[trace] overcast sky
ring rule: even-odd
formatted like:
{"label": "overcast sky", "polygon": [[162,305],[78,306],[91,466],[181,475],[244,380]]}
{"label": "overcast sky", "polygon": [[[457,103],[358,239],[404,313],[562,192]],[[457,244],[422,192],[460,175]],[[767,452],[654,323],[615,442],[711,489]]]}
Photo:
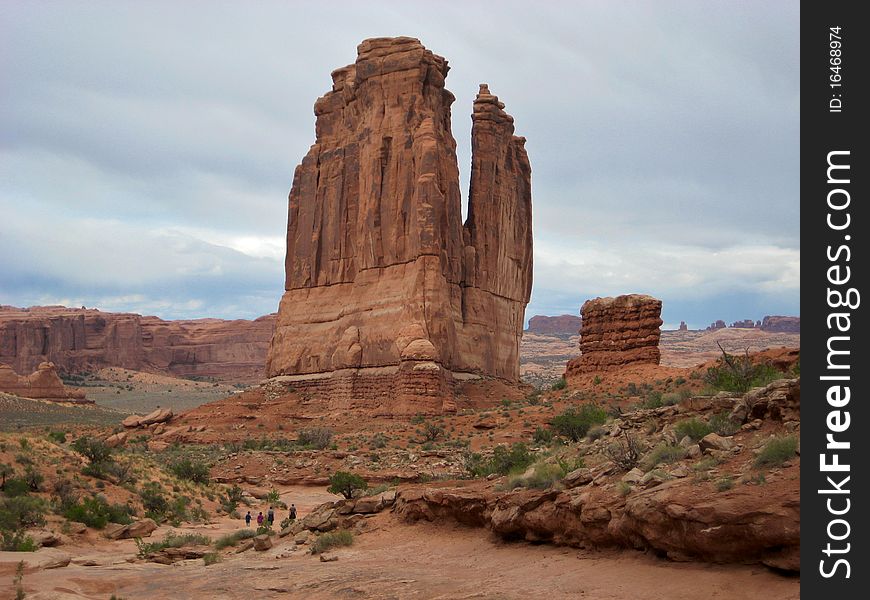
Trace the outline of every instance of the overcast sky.
{"label": "overcast sky", "polygon": [[663,299],[665,326],[705,326],[715,319],[759,319],[766,314],[799,314],[799,14],[797,1],[443,2],[32,2],[4,0],[0,5],[0,303],[17,305],[62,304],[159,315],[165,318],[250,318],[275,311],[281,294],[288,193],[294,169],[314,140],[313,103],[331,87],[330,71],[355,60],[357,43],[370,36],[415,36],[452,65],[446,86],[454,93],[453,128],[466,193],[470,160],[470,112],[478,83],[487,81],[515,118],[517,134],[526,136],[532,171],[535,259],[533,296],[526,315],[576,313],[586,298],[627,293],[648,293]]}

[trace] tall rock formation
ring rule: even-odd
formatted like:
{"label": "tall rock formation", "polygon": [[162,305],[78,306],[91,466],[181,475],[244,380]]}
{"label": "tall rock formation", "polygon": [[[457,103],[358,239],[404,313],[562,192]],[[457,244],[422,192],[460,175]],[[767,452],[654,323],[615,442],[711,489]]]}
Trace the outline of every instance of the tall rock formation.
{"label": "tall rock formation", "polygon": [[66,388],[52,363],[42,362],[34,372],[28,375],[20,376],[8,365],[0,363],[0,391],[28,398],[45,399],[60,401],[87,402],[83,391]]}
{"label": "tall rock formation", "polygon": [[632,364],[660,364],[659,348],[662,301],[647,295],[632,294],[615,297],[598,298],[586,301],[581,308],[582,323],[580,342],[581,356],[568,362],[566,372],[567,378],[584,374],[611,370]]}
{"label": "tall rock formation", "polygon": [[0,362],[11,365],[19,374],[35,371],[41,362],[53,362],[61,372],[73,373],[96,370],[111,366],[154,372],[183,377],[204,376],[236,380],[254,380],[262,378],[264,361],[274,328],[275,316],[269,315],[252,321],[209,319],[167,321],[151,316],[55,306],[20,308],[0,305]]}
{"label": "tall rock formation", "polygon": [[450,121],[453,95],[444,88],[448,61],[424,48],[416,38],[373,38],[360,43],[356,63],[333,71],[333,88],[314,104],[316,140],[296,170],[289,199],[285,289],[267,363],[267,375],[293,377],[299,386],[313,385],[352,404],[377,402],[387,412],[450,409],[440,399],[449,396],[454,373],[472,374],[516,381],[523,316],[530,295],[532,254],[530,169],[523,138],[514,136],[513,118],[503,111],[504,106],[482,83],[473,108],[471,189],[466,223],[461,222],[459,174]]}

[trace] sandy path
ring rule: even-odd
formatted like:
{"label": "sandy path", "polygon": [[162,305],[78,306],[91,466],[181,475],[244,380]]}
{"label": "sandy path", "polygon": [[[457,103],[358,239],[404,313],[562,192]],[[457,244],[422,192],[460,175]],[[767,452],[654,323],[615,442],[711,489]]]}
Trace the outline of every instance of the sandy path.
{"label": "sandy path", "polygon": [[[276,546],[268,552],[230,555],[218,564],[206,568],[200,559],[167,566],[148,563],[127,563],[123,560],[136,552],[132,541],[107,543],[88,549],[101,565],[69,567],[25,575],[27,598],[89,598],[105,600],[113,593],[126,599],[199,599],[344,598],[447,599],[480,598],[517,599],[524,598],[618,600],[695,600],[702,598],[737,600],[789,600],[799,598],[799,579],[779,576],[761,567],[719,566],[694,563],[674,563],[635,552],[595,552],[549,546],[496,542],[485,530],[449,525],[420,524],[411,526],[396,522],[389,513],[371,518],[371,532],[358,536],[353,547],[336,551],[339,561],[323,563],[288,540],[276,540]],[[283,490],[282,500],[295,502],[303,515],[329,495],[321,489],[295,488]],[[206,527],[192,528],[215,537],[238,527],[238,521],[224,520]]]}

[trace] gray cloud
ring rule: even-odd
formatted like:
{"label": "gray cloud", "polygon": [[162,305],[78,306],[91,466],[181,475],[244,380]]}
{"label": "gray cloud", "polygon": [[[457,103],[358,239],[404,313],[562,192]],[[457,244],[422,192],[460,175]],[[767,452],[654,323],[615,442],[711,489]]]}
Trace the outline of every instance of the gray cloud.
{"label": "gray cloud", "polygon": [[52,300],[177,316],[252,316],[275,310],[281,290],[286,197],[294,168],[313,140],[313,101],[330,87],[329,71],[352,61],[358,41],[376,35],[413,35],[451,62],[448,87],[455,93],[454,128],[465,188],[470,160],[470,107],[478,83],[486,80],[516,118],[517,133],[525,136],[532,163],[536,249],[535,286],[528,314],[574,312],[587,297],[636,291],[653,293],[665,299],[666,320],[693,320],[693,326],[734,313],[739,318],[799,310],[798,117],[799,113],[798,8],[794,2],[672,2],[500,3],[443,2],[434,11],[417,2],[169,3],[3,3],[0,10],[0,212],[0,249],[7,260],[0,262],[0,302],[28,305]]}

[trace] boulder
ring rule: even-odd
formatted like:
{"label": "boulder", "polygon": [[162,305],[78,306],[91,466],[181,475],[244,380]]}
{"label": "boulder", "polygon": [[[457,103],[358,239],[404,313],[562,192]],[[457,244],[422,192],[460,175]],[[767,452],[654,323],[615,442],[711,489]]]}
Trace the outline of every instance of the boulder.
{"label": "boulder", "polygon": [[169,421],[173,416],[173,412],[171,408],[158,408],[158,409],[141,418],[139,422],[139,426],[146,426],[154,424],[163,423]]}
{"label": "boulder", "polygon": [[104,530],[104,536],[113,540],[149,537],[153,531],[157,529],[157,524],[151,518],[144,518],[126,525],[121,525],[112,523],[108,524]]}
{"label": "boulder", "polygon": [[269,550],[272,546],[272,542],[270,536],[267,534],[261,534],[253,538],[253,546],[256,551],[264,551]]}
{"label": "boulder", "polygon": [[581,486],[593,481],[593,473],[591,469],[587,468],[580,468],[568,473],[562,480],[562,481],[566,488],[572,488]]}
{"label": "boulder", "polygon": [[712,450],[725,451],[729,451],[736,445],[731,439],[719,435],[715,433],[709,433],[700,440],[699,446],[703,452],[708,453]]}
{"label": "boulder", "polygon": [[129,428],[136,428],[140,426],[143,417],[138,415],[131,415],[123,419],[121,423],[124,427]]}
{"label": "boulder", "polygon": [[113,448],[124,445],[126,442],[129,434],[125,431],[123,431],[118,433],[111,435],[105,439],[105,444],[111,448]]}

